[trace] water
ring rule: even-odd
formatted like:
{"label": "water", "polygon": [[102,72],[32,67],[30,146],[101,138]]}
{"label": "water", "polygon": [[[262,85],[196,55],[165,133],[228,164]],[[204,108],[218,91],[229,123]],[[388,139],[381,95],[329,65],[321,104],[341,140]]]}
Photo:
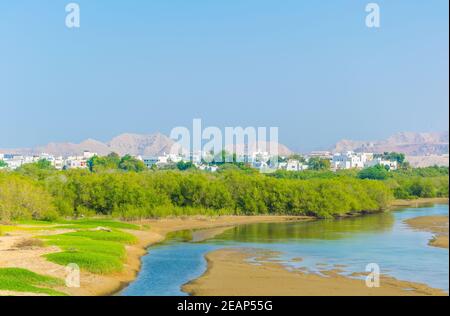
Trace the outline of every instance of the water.
{"label": "water", "polygon": [[[354,272],[364,272],[367,264],[376,262],[380,267],[382,272],[401,280],[424,283],[432,287],[449,291],[449,250],[428,246],[428,242],[433,234],[411,230],[403,221],[417,216],[448,215],[449,211],[448,205],[435,205],[427,207],[402,209],[398,211],[339,220],[324,220],[309,222],[291,223],[255,224],[239,226],[230,229],[212,239],[198,243],[191,242],[192,232],[188,231],[172,234],[166,242],[149,248],[149,253],[142,258],[142,268],[136,280],[123,290],[122,295],[187,295],[180,290],[183,284],[202,275],[206,269],[206,262],[203,256],[208,252],[225,247],[254,248],[275,251],[280,253],[277,258],[287,267],[305,267],[312,273],[320,273],[320,270],[339,267],[344,275],[349,275]],[[300,262],[294,258],[303,258]]]}

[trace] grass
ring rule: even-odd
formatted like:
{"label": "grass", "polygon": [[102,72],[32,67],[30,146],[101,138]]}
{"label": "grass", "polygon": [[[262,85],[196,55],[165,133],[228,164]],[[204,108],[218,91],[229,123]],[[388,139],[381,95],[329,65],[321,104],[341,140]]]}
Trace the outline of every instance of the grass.
{"label": "grass", "polygon": [[[137,225],[113,220],[103,219],[79,219],[77,220],[58,221],[58,224],[69,224],[71,228],[77,229],[101,227],[113,228],[118,229],[123,229],[138,230],[141,228]],[[66,228],[68,227],[63,227]]]}
{"label": "grass", "polygon": [[114,230],[109,232],[105,231],[82,230],[78,230],[80,231],[66,233],[62,235],[69,236],[87,238],[94,240],[107,241],[112,241],[121,243],[132,244],[136,242],[137,238],[133,235],[118,230]]}
{"label": "grass", "polygon": [[57,235],[43,237],[47,244],[57,246],[64,250],[63,252],[48,254],[44,256],[50,261],[62,265],[66,265],[71,263],[75,263],[82,269],[93,273],[104,274],[121,271],[123,268],[123,263],[126,258],[125,244],[131,244],[136,242],[136,237],[128,233],[117,230],[112,230],[111,232],[103,231],[82,230],[78,231]]}
{"label": "grass", "polygon": [[66,233],[61,235],[55,235],[46,237],[47,241],[46,242],[47,244],[57,246],[61,248],[62,250],[70,252],[87,252],[100,253],[110,255],[117,257],[121,259],[126,259],[126,254],[125,249],[121,243],[108,241],[94,240],[88,238],[84,238],[69,236]]}
{"label": "grass", "polygon": [[15,225],[0,225],[0,235],[11,232],[16,231],[26,231],[33,230],[28,227],[22,227]]}
{"label": "grass", "polygon": [[[110,219],[78,219],[76,220],[58,220],[54,222],[43,221],[33,220],[26,220],[18,221],[12,225],[0,225],[2,227],[8,227],[18,229],[40,229],[44,228],[48,230],[55,229],[89,229],[99,227],[104,227],[114,229],[122,229],[139,230],[140,226],[133,224]],[[32,227],[20,227],[16,225],[28,225]]]}
{"label": "grass", "polygon": [[109,255],[100,253],[92,252],[75,252],[65,251],[67,252],[54,253],[48,254],[45,256],[48,260],[61,265],[67,265],[72,263],[76,263],[80,268],[88,271],[92,273],[101,274],[105,274],[122,271],[123,267],[123,261],[119,258]]}
{"label": "grass", "polygon": [[[45,245],[53,245],[61,248],[62,252],[48,254],[44,257],[50,261],[62,265],[66,265],[71,263],[75,263],[83,270],[99,274],[104,274],[121,271],[126,257],[125,244],[131,244],[136,243],[137,239],[134,235],[118,229],[124,229],[137,230],[142,227],[130,223],[126,223],[110,219],[79,219],[77,220],[65,220],[54,222],[32,221],[22,221],[18,222],[14,225],[4,225],[0,226],[0,232],[6,232],[18,229],[37,230],[73,229],[78,231],[55,235],[42,236],[38,237],[45,242]],[[98,227],[105,227],[111,231],[99,230],[93,230]],[[19,224],[26,225],[31,225],[28,227],[20,227]]]}
{"label": "grass", "polygon": [[35,220],[20,220],[16,222],[15,223],[22,225],[31,225],[48,226],[56,224],[54,223],[49,221]]}
{"label": "grass", "polygon": [[[77,231],[62,234],[41,236],[37,239],[25,240],[18,246],[22,247],[41,246],[42,241],[47,245],[53,245],[59,247],[62,252],[48,254],[44,257],[50,261],[64,266],[72,263],[76,264],[83,270],[98,274],[105,274],[122,271],[126,255],[125,245],[135,243],[138,239],[133,235],[118,229],[125,229],[136,230],[141,228],[137,225],[104,219],[82,219],[52,222],[32,221],[22,221],[8,225],[0,225],[0,234],[16,230],[32,230],[77,229]],[[0,272],[0,290],[34,293],[52,295],[66,295],[49,287],[64,285],[61,280],[54,278],[40,275],[25,269],[9,268],[2,268]],[[98,227],[105,227],[111,231],[99,230],[92,230]],[[19,225],[30,225],[23,228]]]}
{"label": "grass", "polygon": [[54,296],[58,296],[65,295],[64,293],[56,291],[48,287],[58,286],[63,285],[62,280],[56,278],[40,275],[31,271],[25,269],[17,268],[0,268],[0,290],[12,291],[21,292],[26,292],[51,295]]}
{"label": "grass", "polygon": [[[103,227],[111,229],[121,229],[138,230],[142,228],[138,225],[132,224],[110,219],[80,219],[76,220],[61,220],[53,222],[33,220],[23,220],[8,224],[0,224],[0,236],[13,231],[33,231],[46,230],[69,229],[92,229],[98,227]],[[143,227],[144,229],[148,229],[148,227]],[[27,226],[20,226],[25,225]]]}

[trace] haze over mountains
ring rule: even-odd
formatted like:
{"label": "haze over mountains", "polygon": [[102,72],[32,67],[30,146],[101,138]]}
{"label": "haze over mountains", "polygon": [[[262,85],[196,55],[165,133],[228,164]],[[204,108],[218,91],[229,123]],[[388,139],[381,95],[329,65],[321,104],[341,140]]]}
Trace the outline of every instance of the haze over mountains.
{"label": "haze over mountains", "polygon": [[0,150],[0,152],[4,152],[22,154],[35,154],[46,153],[58,156],[62,156],[79,155],[85,151],[89,151],[97,153],[100,155],[106,155],[112,152],[116,152],[120,155],[124,155],[128,154],[135,155],[159,155],[165,153],[163,152],[169,153],[175,142],[168,137],[160,133],[146,135],[126,133],[118,136],[105,143],[92,139],[88,139],[80,143],[50,143],[46,145],[32,148],[22,148],[10,150]]}
{"label": "haze over mountains", "polygon": [[[32,148],[4,149],[0,149],[0,153],[6,153],[30,155],[37,155],[45,153],[57,156],[64,156],[79,155],[86,151],[94,152],[100,155],[105,155],[114,152],[122,156],[127,154],[134,155],[148,156],[161,155],[165,153],[179,153],[181,148],[178,144],[167,136],[161,133],[147,134],[149,135],[140,134],[124,133],[105,143],[92,139],[88,139],[80,143],[50,143],[44,146],[39,146]],[[240,144],[235,147],[237,153],[244,153],[244,148],[253,151],[259,150],[266,151],[270,150],[270,143],[258,142],[259,143],[246,146]],[[292,153],[290,149],[281,144],[278,144],[278,153],[281,155],[288,155]],[[228,150],[232,151],[232,146],[224,146]]]}
{"label": "haze over mountains", "polygon": [[449,131],[444,132],[431,132],[427,133],[403,132],[395,134],[385,140],[375,141],[364,141],[342,140],[337,143],[332,150],[332,152],[343,152],[347,151],[380,153],[387,152],[401,152],[405,154],[407,159],[413,167],[423,167],[435,165],[445,166],[449,166]]}
{"label": "haze over mountains", "polygon": [[[393,135],[385,140],[369,141],[341,140],[330,150],[333,152],[344,152],[348,151],[380,153],[393,151],[405,153],[408,159],[413,166],[442,165],[448,165],[449,141],[449,134],[447,130],[446,132],[431,132],[427,133],[403,132]],[[37,154],[46,153],[59,156],[81,155],[85,150],[98,153],[100,155],[106,155],[113,152],[123,155],[127,154],[147,156],[160,155],[164,153],[179,152],[180,148],[174,141],[164,134],[156,133],[147,135],[126,133],[113,138],[107,142],[103,142],[92,139],[88,139],[80,143],[50,143],[46,145],[32,148],[6,149],[0,150],[0,153],[31,154]],[[244,147],[250,151],[256,150],[256,146],[251,144],[244,146],[240,144],[235,146],[237,153],[244,153]],[[290,149],[282,144],[278,144],[278,153],[281,155],[288,155],[292,153]],[[258,141],[260,150],[266,151],[270,148],[268,142],[262,147]],[[230,151],[233,147],[226,144],[225,148]]]}
{"label": "haze over mountains", "polygon": [[406,132],[402,132],[392,135],[387,140],[371,141],[342,140],[337,143],[332,150],[334,152],[343,152],[351,150],[357,152],[370,152],[379,153],[396,151],[394,152],[401,152],[411,156],[432,155],[441,155],[449,153],[449,132],[432,132],[426,133]]}

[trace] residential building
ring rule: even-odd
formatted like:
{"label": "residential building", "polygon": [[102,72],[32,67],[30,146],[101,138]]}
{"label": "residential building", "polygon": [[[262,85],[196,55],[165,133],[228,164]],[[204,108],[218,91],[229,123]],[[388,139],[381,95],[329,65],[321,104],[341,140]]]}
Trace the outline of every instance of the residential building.
{"label": "residential building", "polygon": [[373,153],[357,153],[349,151],[345,153],[335,153],[332,158],[331,163],[332,169],[334,170],[351,169],[355,168],[360,169],[364,168],[369,162],[373,160]]}
{"label": "residential building", "polygon": [[398,163],[399,162],[395,161],[386,160],[382,158],[376,158],[369,162],[368,162],[366,166],[368,167],[372,167],[377,165],[381,165],[389,168],[389,170],[397,170],[398,168]]}

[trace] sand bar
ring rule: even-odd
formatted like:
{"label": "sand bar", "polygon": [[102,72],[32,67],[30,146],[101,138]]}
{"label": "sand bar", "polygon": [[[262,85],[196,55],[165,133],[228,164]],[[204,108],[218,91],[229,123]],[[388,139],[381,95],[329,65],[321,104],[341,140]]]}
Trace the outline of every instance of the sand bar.
{"label": "sand bar", "polygon": [[305,272],[301,270],[294,271],[288,270],[280,264],[266,261],[267,254],[261,254],[262,261],[257,265],[253,264],[247,260],[255,257],[255,253],[246,249],[222,249],[207,254],[208,269],[201,277],[183,286],[183,290],[191,295],[210,296],[328,296],[387,296],[448,295],[439,289],[433,289],[423,284],[402,281],[386,276],[381,277],[379,288],[370,288],[365,285],[365,281],[340,275],[338,270],[321,271],[325,276]]}
{"label": "sand bar", "polygon": [[425,231],[429,232],[434,234],[433,238],[429,241],[429,245],[436,247],[445,248],[449,247],[449,216],[422,216],[420,217],[413,218],[405,221],[408,225],[414,229]]}

